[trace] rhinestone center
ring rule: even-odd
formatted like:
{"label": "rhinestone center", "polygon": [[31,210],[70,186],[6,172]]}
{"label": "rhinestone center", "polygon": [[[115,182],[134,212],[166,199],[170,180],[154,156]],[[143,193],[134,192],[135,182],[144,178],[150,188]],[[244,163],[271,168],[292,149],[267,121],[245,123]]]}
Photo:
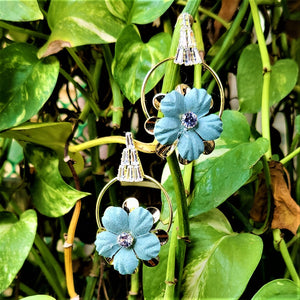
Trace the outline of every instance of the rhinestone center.
{"label": "rhinestone center", "polygon": [[134,239],[130,233],[124,232],[120,234],[117,239],[118,244],[123,247],[127,248],[131,246],[132,246],[132,245],[134,241]]}
{"label": "rhinestone center", "polygon": [[188,112],[188,113],[183,114],[181,120],[182,125],[188,129],[193,128],[197,125],[197,116],[196,114],[192,112]]}

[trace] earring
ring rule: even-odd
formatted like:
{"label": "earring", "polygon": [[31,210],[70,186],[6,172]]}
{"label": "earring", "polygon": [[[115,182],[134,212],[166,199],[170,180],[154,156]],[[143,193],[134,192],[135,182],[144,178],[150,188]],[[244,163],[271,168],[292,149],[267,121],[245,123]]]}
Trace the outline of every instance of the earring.
{"label": "earring", "polygon": [[[191,28],[192,16],[184,12],[179,18],[181,22],[179,43],[175,57],[170,57],[165,59],[153,66],[147,74],[143,82],[141,90],[141,103],[143,111],[147,119],[144,126],[146,132],[154,136],[157,141],[156,152],[160,157],[165,158],[169,156],[177,147],[179,154],[179,161],[183,164],[187,164],[196,159],[202,154],[210,154],[213,150],[215,146],[215,140],[219,137],[222,131],[222,124],[221,117],[224,110],[224,92],[222,84],[218,76],[213,69],[208,66],[202,59],[196,45],[195,37]],[[174,90],[169,93],[165,94],[160,93],[155,95],[152,101],[154,108],[163,113],[164,117],[160,118],[154,116],[150,116],[146,107],[145,92],[147,82],[152,73],[162,64],[171,60],[176,64],[188,66],[197,64],[201,64],[209,71],[216,81],[220,92],[220,109],[218,115],[208,113],[213,104],[211,97],[204,89],[191,88],[184,84],[178,85]]]}
{"label": "earring", "polygon": [[[134,273],[138,266],[139,260],[142,260],[145,265],[150,266],[156,266],[160,260],[158,256],[161,246],[167,243],[168,239],[168,235],[172,222],[173,214],[171,201],[169,196],[164,187],[158,181],[151,177],[144,174],[137,151],[134,144],[132,133],[126,132],[126,147],[122,153],[121,162],[118,171],[118,175],[106,184],[99,194],[96,205],[96,221],[99,229],[97,235],[95,243],[97,252],[106,259],[107,262],[113,265],[116,270],[122,275]],[[160,219],[160,211],[155,207],[144,208],[139,205],[139,201],[133,197],[126,198],[121,207],[108,206],[100,220],[99,212],[101,207],[101,202],[106,191],[116,182],[120,182],[121,186],[149,186],[152,188],[156,188],[162,191],[167,201],[169,209],[169,216],[168,225],[166,230],[155,228]]]}

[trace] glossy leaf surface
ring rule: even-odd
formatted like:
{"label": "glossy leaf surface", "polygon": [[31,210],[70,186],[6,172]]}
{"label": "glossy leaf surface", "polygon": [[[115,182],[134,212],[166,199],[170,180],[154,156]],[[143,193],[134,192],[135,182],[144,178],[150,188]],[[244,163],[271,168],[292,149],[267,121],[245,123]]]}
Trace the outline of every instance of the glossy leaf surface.
{"label": "glossy leaf surface", "polygon": [[28,255],[33,243],[35,237],[37,225],[37,218],[35,210],[28,210],[21,214],[19,221],[15,215],[9,212],[0,212],[0,293],[7,288],[13,280],[19,271]]}
{"label": "glossy leaf surface", "polygon": [[191,243],[188,249],[186,266],[184,270],[182,291],[183,295],[182,299],[238,299],[246,287],[261,257],[263,245],[261,238],[252,234],[244,233],[239,234],[233,232],[229,223],[225,216],[218,209],[214,209],[210,211],[192,219],[190,223],[191,233]]}
{"label": "glossy leaf surface", "polygon": [[[224,202],[230,196],[246,183],[253,173],[253,167],[267,150],[268,144],[267,140],[260,138],[254,142],[249,142],[250,134],[250,128],[246,119],[241,113],[234,111],[229,111],[225,110],[222,117],[223,125],[223,131],[219,139],[216,140],[216,146],[213,152],[209,155],[201,155],[199,159],[195,161],[193,178],[194,186],[190,199],[189,215],[193,217],[208,211]],[[174,208],[176,208],[172,178],[169,176],[164,184],[173,201]],[[167,217],[167,203],[163,202],[163,207],[162,214],[164,218]]]}
{"label": "glossy leaf surface", "polygon": [[115,16],[121,19],[129,24],[129,23],[142,24],[146,24],[152,22],[162,15],[170,6],[174,0],[162,0],[158,1],[144,0],[117,0],[119,1],[111,0],[105,0],[107,6],[110,12]]}
{"label": "glossy leaf surface", "polygon": [[50,217],[58,217],[64,215],[72,208],[76,201],[88,195],[88,193],[78,191],[64,182],[58,170],[58,159],[55,152],[45,148],[36,146],[32,144],[27,144],[25,148],[25,154],[30,163],[34,165],[36,173],[35,173],[33,182],[30,187],[33,203],[40,213]]}
{"label": "glossy leaf surface", "polygon": [[41,60],[36,58],[37,49],[29,44],[16,43],[9,46],[0,51],[0,74],[1,78],[0,85],[0,119],[1,117],[0,131],[7,129],[20,124],[26,121],[36,114],[50,96],[55,86],[57,80],[59,69],[59,63],[55,57],[51,57]]}
{"label": "glossy leaf surface", "polygon": [[[151,38],[148,43],[143,43],[140,36],[137,28],[133,25],[128,25],[122,32],[116,44],[115,52],[115,56],[112,67],[113,75],[125,96],[133,103],[140,98],[141,88],[144,79],[151,67],[168,56],[171,39],[169,35],[165,33],[159,33]],[[146,89],[146,93],[153,88],[162,77],[164,73],[164,66],[161,66],[154,71],[152,76],[150,77],[147,83]]]}
{"label": "glossy leaf surface", "polygon": [[[59,159],[59,167],[61,172],[63,176],[72,176],[72,175],[67,165],[64,161],[64,150],[65,144],[68,138],[72,132],[72,127],[71,123],[63,122],[58,123],[26,123],[1,133],[0,136],[14,139],[18,141],[23,147],[28,142],[36,144],[52,149],[56,151]],[[81,172],[84,166],[84,162],[82,157],[80,153],[70,153],[69,151],[69,155],[75,162],[74,167],[77,173]]]}
{"label": "glossy leaf surface", "polygon": [[300,299],[300,288],[293,281],[286,279],[277,279],[270,282],[269,282],[262,287],[260,289],[253,297],[252,300],[259,300],[264,299],[273,300],[282,299],[280,300],[287,299]]}
{"label": "glossy leaf surface", "polygon": [[17,0],[12,1],[4,0],[0,0],[0,19],[2,20],[19,22],[26,21],[32,21],[36,20],[43,19],[43,15],[40,10],[39,8],[38,1],[36,0],[25,0],[27,1]]}
{"label": "glossy leaf surface", "polygon": [[[250,44],[244,49],[240,57],[238,64],[237,79],[238,91],[238,95],[240,103],[240,110],[244,113],[255,113],[261,111],[261,109],[263,78],[263,72],[260,54],[258,45],[254,44]],[[290,93],[296,84],[298,75],[298,67],[295,61],[288,59],[280,59],[272,66],[270,88],[270,105],[277,103]]]}
{"label": "glossy leaf surface", "polygon": [[34,295],[36,296],[31,296],[22,298],[22,299],[27,300],[54,300],[56,299],[52,297],[47,295]]}
{"label": "glossy leaf surface", "polygon": [[[160,260],[158,265],[154,267],[148,267],[144,265],[143,268],[143,292],[145,300],[162,299],[164,294],[165,286],[166,286],[165,281],[169,250],[170,240],[168,243],[162,246],[159,255]],[[169,236],[171,236],[171,232],[169,232]]]}
{"label": "glossy leaf surface", "polygon": [[74,47],[89,44],[96,44],[111,43],[115,42],[119,35],[125,25],[125,23],[111,14],[108,9],[104,1],[99,1],[83,0],[79,1],[67,0],[52,0],[50,4],[48,15],[48,23],[51,30],[51,34],[46,44],[39,50],[38,55],[40,57],[44,57],[60,51],[63,47]]}

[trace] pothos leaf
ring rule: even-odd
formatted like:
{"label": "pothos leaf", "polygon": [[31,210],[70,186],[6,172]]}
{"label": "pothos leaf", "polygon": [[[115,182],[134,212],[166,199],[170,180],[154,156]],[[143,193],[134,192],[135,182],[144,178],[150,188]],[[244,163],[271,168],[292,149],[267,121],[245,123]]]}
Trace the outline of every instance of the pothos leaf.
{"label": "pothos leaf", "polygon": [[[261,138],[253,142],[249,142],[250,134],[250,127],[245,117],[239,112],[225,110],[222,117],[223,125],[223,131],[219,139],[216,140],[216,146],[214,151],[209,155],[201,155],[199,159],[194,162],[194,175],[193,179],[194,185],[194,189],[189,199],[191,202],[189,209],[189,216],[194,217],[219,205],[246,183],[253,174],[253,168],[263,154],[267,151],[268,145],[267,140]],[[172,200],[176,200],[171,176],[169,176],[164,184]],[[163,198],[162,216],[167,218],[167,204]],[[174,210],[177,204],[173,202]]]}
{"label": "pothos leaf", "polygon": [[51,0],[47,18],[49,26],[51,29],[51,34],[47,42],[38,52],[38,57],[45,57],[61,50],[65,47],[74,47],[89,44],[96,44],[111,43],[115,42],[123,28],[125,27],[125,23],[111,14],[107,8],[103,0],[99,1],[81,0],[82,1],[64,0]]}
{"label": "pothos leaf", "polygon": [[183,294],[182,299],[219,299],[224,298],[229,299],[238,299],[244,290],[261,257],[263,245],[261,238],[252,234],[244,233],[238,234],[233,232],[225,216],[217,209],[212,210],[192,219],[190,223],[191,235],[191,243],[187,253],[187,262],[184,270],[182,292]]}
{"label": "pothos leaf", "polygon": [[[159,33],[151,38],[148,43],[143,43],[139,34],[137,27],[133,25],[128,25],[122,32],[116,44],[114,62],[113,60],[112,70],[115,81],[116,80],[125,96],[133,103],[140,98],[141,86],[146,75],[152,66],[168,56],[171,39],[167,33]],[[162,77],[164,73],[164,69],[163,66],[157,69],[149,79],[146,88],[146,93],[153,88]]]}
{"label": "pothos leaf", "polygon": [[10,21],[20,22],[25,21],[32,21],[36,20],[43,19],[43,15],[40,10],[39,8],[38,1],[36,0],[29,0],[25,1],[19,0],[10,1],[6,0],[0,0],[0,19]]}
{"label": "pothos leaf", "polygon": [[[59,160],[59,168],[63,176],[72,176],[72,175],[67,165],[64,161],[64,152],[65,144],[68,138],[72,132],[72,127],[71,123],[64,122],[50,123],[29,123],[29,122],[0,133],[0,136],[15,139],[24,147],[27,142],[36,144],[55,150],[58,156]],[[74,160],[74,168],[77,173],[81,172],[84,166],[84,162],[82,157],[80,153],[75,153],[69,152],[69,156]]]}
{"label": "pothos leaf", "polygon": [[266,284],[255,294],[251,300],[257,300],[266,299],[271,300],[292,299],[299,299],[300,292],[300,288],[293,281],[286,279],[276,279]]}
{"label": "pothos leaf", "polygon": [[28,210],[21,214],[19,221],[15,215],[9,212],[0,212],[0,292],[6,289],[11,283],[22,266],[32,246],[36,234],[37,220],[36,212],[33,210]]}
{"label": "pothos leaf", "polygon": [[[263,78],[263,72],[260,54],[258,45],[252,44],[244,48],[238,63],[237,78],[238,94],[241,112],[246,113],[255,113],[261,111],[261,109]],[[272,66],[270,88],[270,106],[278,102],[288,95],[294,87],[297,81],[298,75],[298,67],[296,62],[290,59],[280,59]]]}
{"label": "pothos leaf", "polygon": [[149,23],[153,21],[159,17],[170,7],[174,0],[164,0],[160,1],[146,0],[133,0],[129,1],[125,0],[117,0],[119,1],[111,0],[106,0],[105,2],[110,12],[115,16],[121,19],[129,24],[131,23],[138,24],[145,24]]}
{"label": "pothos leaf", "polygon": [[72,208],[76,201],[88,195],[88,193],[78,191],[65,183],[61,177],[58,168],[58,159],[55,152],[48,149],[31,144],[27,144],[24,150],[27,158],[35,167],[36,172],[30,187],[33,203],[40,213],[50,217],[58,217],[64,215]]}
{"label": "pothos leaf", "polygon": [[50,96],[55,86],[58,77],[59,69],[59,62],[55,57],[51,57],[41,60],[36,57],[37,50],[33,45],[19,43],[15,43],[7,47],[0,51],[0,117],[1,118],[0,131],[7,129],[20,124],[26,121],[36,114]]}

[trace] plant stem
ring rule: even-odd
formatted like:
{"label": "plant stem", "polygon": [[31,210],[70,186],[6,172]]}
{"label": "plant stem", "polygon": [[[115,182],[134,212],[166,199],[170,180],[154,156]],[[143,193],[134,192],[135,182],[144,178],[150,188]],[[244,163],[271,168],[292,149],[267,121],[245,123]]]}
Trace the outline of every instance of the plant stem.
{"label": "plant stem", "polygon": [[287,163],[296,156],[300,153],[300,147],[297,148],[285,157],[279,161],[283,164],[286,164]]}
{"label": "plant stem", "polygon": [[[240,25],[242,21],[243,20],[248,8],[249,0],[243,0],[241,4],[239,11],[228,32],[227,33],[225,38],[220,49],[213,59],[210,63],[210,67],[214,69],[216,71],[218,71],[220,67],[219,65],[222,60],[226,57],[226,54],[232,45],[233,41],[235,37],[241,29]],[[208,71],[204,73],[203,77],[203,81],[206,81],[211,74]]]}
{"label": "plant stem", "polygon": [[274,246],[279,249],[284,260],[287,268],[290,274],[293,281],[299,286],[300,286],[300,281],[299,277],[292,260],[291,258],[285,242],[281,235],[281,233],[280,229],[274,229],[273,232]]}
{"label": "plant stem", "polygon": [[20,291],[21,291],[27,295],[28,296],[33,296],[38,294],[38,293],[26,285],[24,283],[20,282],[19,287]]}
{"label": "plant stem", "polygon": [[14,31],[21,32],[25,34],[27,34],[33,37],[39,38],[47,40],[49,37],[48,35],[35,31],[28,29],[20,27],[13,25],[10,24],[2,21],[0,21],[0,27],[5,29]]}
{"label": "plant stem", "polygon": [[[204,8],[200,6],[199,5],[198,11],[203,14],[204,14],[213,19],[219,22],[228,30],[230,28],[231,24],[216,14],[214,13],[210,10]],[[186,1],[180,1],[180,0],[175,3],[178,5],[186,5]]]}
{"label": "plant stem", "polygon": [[66,283],[65,276],[59,264],[52,254],[48,247],[40,237],[37,233],[34,242],[44,260],[46,265],[49,270],[53,270],[55,274],[55,278],[58,284],[64,291],[66,287]]}
{"label": "plant stem", "polygon": [[139,290],[139,271],[137,271],[137,272],[131,275],[131,290],[130,288],[128,299],[131,300],[137,299],[138,294]]}
{"label": "plant stem", "polygon": [[103,47],[103,52],[107,70],[109,75],[109,79],[112,91],[113,101],[113,106],[111,106],[112,113],[112,124],[113,128],[120,128],[121,121],[123,114],[123,98],[119,87],[112,75],[111,67],[112,63],[112,55],[109,46],[105,44],[105,45],[101,46]]}
{"label": "plant stem", "polygon": [[89,93],[82,88],[66,71],[61,68],[59,72],[69,81],[81,92],[82,96],[86,99],[97,118],[98,117],[103,116],[103,114],[97,104],[94,100],[89,94]]}
{"label": "plant stem", "polygon": [[262,132],[262,136],[268,140],[269,146],[265,156],[269,161],[272,157],[271,146],[270,123],[269,108],[270,86],[271,71],[271,67],[267,48],[260,22],[258,10],[255,0],[249,0],[250,5],[253,18],[254,26],[258,42],[261,58],[263,70],[262,71],[264,76],[263,77],[262,102],[261,108]]}
{"label": "plant stem", "polygon": [[57,295],[58,297],[58,299],[65,299],[64,293],[59,284],[58,286],[56,280],[54,280],[53,274],[49,271],[47,267],[40,257],[37,252],[33,247],[31,250],[31,254],[32,254],[35,260],[35,261],[39,266],[41,270],[45,276],[51,286]]}
{"label": "plant stem", "polygon": [[[125,137],[121,136],[110,136],[106,137],[99,138],[92,140],[76,145],[69,145],[69,151],[72,152],[77,152],[85,150],[94,147],[105,144],[119,143],[120,144],[126,144],[126,142]],[[135,145],[138,151],[144,152],[147,153],[155,153],[156,142],[149,143],[145,143],[135,140]]]}
{"label": "plant stem", "polygon": [[174,299],[176,281],[175,272],[176,258],[175,260],[176,255],[177,239],[178,232],[177,234],[178,223],[178,219],[177,214],[174,219],[173,227],[171,237],[169,243],[170,243],[168,257],[166,275],[165,281],[166,287],[164,297],[165,300],[170,300]]}

